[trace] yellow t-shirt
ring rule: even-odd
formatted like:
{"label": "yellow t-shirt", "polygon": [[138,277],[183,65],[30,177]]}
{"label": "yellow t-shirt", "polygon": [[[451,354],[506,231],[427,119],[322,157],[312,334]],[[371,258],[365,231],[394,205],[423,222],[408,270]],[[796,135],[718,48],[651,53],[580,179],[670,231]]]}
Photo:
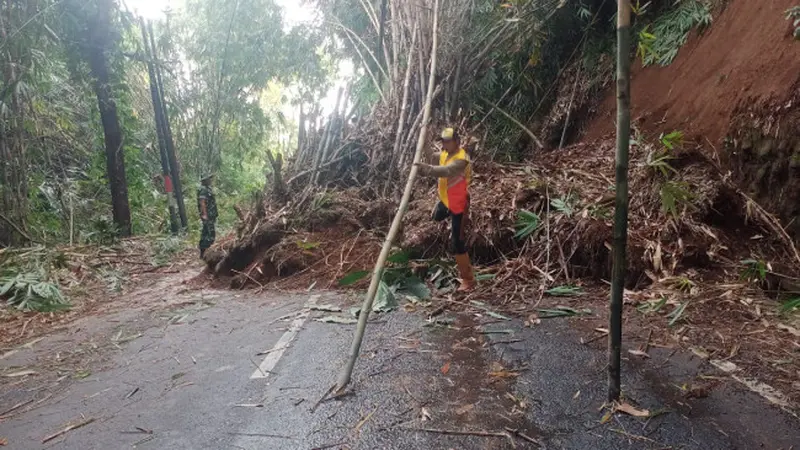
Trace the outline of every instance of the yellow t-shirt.
{"label": "yellow t-shirt", "polygon": [[451,177],[438,179],[438,189],[439,197],[442,203],[455,214],[459,214],[463,212],[466,206],[468,194],[468,187],[471,180],[471,165],[469,156],[463,148],[451,156],[447,151],[441,151],[439,166],[444,166],[456,160],[467,160],[467,165],[464,173]]}

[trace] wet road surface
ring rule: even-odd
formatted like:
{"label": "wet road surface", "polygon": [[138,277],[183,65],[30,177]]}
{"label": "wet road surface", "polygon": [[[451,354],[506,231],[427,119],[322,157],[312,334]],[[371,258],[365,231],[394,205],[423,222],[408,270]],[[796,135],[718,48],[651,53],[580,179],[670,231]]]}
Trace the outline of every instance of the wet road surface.
{"label": "wet road surface", "polygon": [[[604,342],[585,345],[566,319],[549,319],[533,327],[474,314],[450,315],[451,321],[430,324],[423,312],[400,311],[373,316],[348,395],[317,404],[344,364],[355,325],[317,322],[330,312],[309,311],[307,305],[342,305],[346,316],[349,301],[338,294],[244,294],[205,292],[174,301],[169,308],[131,310],[109,316],[88,318],[0,361],[2,372],[34,367],[38,374],[4,379],[0,398],[0,438],[7,439],[9,449],[380,449],[500,449],[523,448],[574,449],[787,449],[800,443],[797,420],[732,384],[723,383],[706,398],[689,400],[680,395],[679,382],[711,371],[701,361],[653,350],[647,362],[625,361],[623,387],[627,400],[655,416],[641,419],[618,413],[603,420],[606,379]],[[56,435],[71,425],[83,426]]]}

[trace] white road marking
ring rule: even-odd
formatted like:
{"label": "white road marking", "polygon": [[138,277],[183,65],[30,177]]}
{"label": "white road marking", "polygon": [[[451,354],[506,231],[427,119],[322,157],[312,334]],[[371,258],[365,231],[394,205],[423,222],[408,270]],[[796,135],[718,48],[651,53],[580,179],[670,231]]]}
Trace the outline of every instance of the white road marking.
{"label": "white road marking", "polygon": [[291,342],[296,336],[299,331],[310,314],[310,308],[315,305],[320,295],[312,295],[307,302],[303,310],[291,324],[289,328],[276,343],[271,350],[268,351],[264,359],[250,377],[250,379],[267,379]]}

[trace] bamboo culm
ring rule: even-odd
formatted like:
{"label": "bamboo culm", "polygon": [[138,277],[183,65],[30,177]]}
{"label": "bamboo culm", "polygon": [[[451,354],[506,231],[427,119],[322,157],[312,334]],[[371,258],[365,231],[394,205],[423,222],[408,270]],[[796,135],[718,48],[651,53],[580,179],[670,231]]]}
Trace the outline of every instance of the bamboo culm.
{"label": "bamboo culm", "polygon": [[[373,302],[379,286],[387,259],[392,248],[393,242],[400,228],[410,200],[417,173],[417,166],[412,164],[410,172],[400,204],[373,271],[369,289],[362,305],[357,328],[352,345],[349,360],[342,371],[335,387],[339,393],[349,384],[355,364],[359,354]],[[434,93],[436,66],[438,19],[439,0],[435,0],[433,11],[433,31],[430,74],[421,129],[419,135],[413,163],[420,162],[426,138],[427,126],[430,119],[431,104]]]}
{"label": "bamboo culm", "polygon": [[630,4],[626,1],[619,1],[618,6],[618,15],[617,36],[618,40],[617,59],[617,143],[615,160],[616,172],[616,194],[613,235],[613,259],[609,327],[608,401],[612,402],[620,399],[621,387],[620,377],[621,372],[622,308],[626,267],[626,251],[628,216],[628,160],[630,133]]}

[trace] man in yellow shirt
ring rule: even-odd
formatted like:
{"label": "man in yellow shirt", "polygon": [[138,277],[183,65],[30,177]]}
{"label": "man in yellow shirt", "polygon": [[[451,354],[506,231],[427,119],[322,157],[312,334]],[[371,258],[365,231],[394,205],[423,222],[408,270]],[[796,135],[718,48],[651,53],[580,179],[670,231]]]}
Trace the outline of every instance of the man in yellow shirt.
{"label": "man in yellow shirt", "polygon": [[438,189],[439,201],[433,215],[434,220],[439,221],[443,220],[449,216],[451,220],[451,244],[461,279],[461,285],[458,291],[470,291],[476,286],[476,282],[465,242],[465,230],[469,216],[469,194],[468,190],[471,179],[471,162],[468,154],[460,145],[460,139],[456,131],[452,128],[446,128],[441,132],[442,151],[433,154],[439,159],[439,165],[435,166],[422,163],[418,164],[419,173],[423,176],[432,176],[438,178]]}

